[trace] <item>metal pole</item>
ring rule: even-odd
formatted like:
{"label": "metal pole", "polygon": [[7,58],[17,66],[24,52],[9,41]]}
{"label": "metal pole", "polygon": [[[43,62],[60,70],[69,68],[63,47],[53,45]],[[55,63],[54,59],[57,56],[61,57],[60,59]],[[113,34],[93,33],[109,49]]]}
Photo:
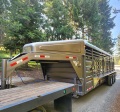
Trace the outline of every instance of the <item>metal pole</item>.
{"label": "metal pole", "polygon": [[6,88],[6,73],[7,63],[7,59],[2,59],[2,70],[1,83],[1,88],[4,89]]}

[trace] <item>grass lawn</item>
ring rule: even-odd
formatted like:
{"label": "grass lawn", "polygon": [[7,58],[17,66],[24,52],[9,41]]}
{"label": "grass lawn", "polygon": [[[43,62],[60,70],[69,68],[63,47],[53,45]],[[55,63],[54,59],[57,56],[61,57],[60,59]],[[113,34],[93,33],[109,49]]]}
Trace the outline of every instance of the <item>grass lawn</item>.
{"label": "grass lawn", "polygon": [[9,53],[8,53],[5,51],[0,51],[0,59],[3,58],[9,58]]}
{"label": "grass lawn", "polygon": [[[10,58],[9,53],[5,51],[0,51],[0,68],[1,66],[3,57],[4,58]],[[28,63],[28,67],[35,68],[37,67],[37,64],[35,61],[31,61]],[[39,67],[41,65],[39,64],[38,64]],[[24,65],[23,64],[23,66],[24,66]]]}
{"label": "grass lawn", "polygon": [[3,63],[1,63],[3,58],[9,58],[9,53],[8,53],[5,51],[0,51],[0,71],[1,69],[1,64]]}

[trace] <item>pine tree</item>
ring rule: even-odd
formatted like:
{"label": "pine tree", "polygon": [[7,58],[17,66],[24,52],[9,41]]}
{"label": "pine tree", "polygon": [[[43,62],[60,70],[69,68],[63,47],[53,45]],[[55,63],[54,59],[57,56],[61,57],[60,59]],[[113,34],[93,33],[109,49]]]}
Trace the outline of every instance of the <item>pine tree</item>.
{"label": "pine tree", "polygon": [[116,43],[117,50],[117,54],[120,58],[120,35],[119,33],[117,40],[117,45]]}
{"label": "pine tree", "polygon": [[9,3],[8,4],[8,0],[0,0],[0,44],[3,44],[4,35],[5,31],[5,27],[6,25],[4,21],[4,20],[6,17],[7,7]]}
{"label": "pine tree", "polygon": [[100,29],[101,35],[100,39],[101,37],[101,42],[99,43],[102,43],[98,46],[100,47],[106,51],[109,52],[111,52],[111,48],[112,48],[114,44],[113,44],[111,36],[111,30],[115,25],[113,21],[115,17],[111,17],[111,8],[113,8],[109,6],[109,1],[107,0],[100,0],[99,5],[101,17],[102,17],[100,22],[101,26],[101,31]]}
{"label": "pine tree", "polygon": [[39,0],[9,0],[10,4],[7,10],[8,10],[8,19],[7,17],[6,22],[9,26],[7,28],[6,34],[6,39],[4,44],[6,48],[11,49],[9,50],[21,49],[24,44],[39,41],[43,41],[43,36],[44,36],[41,30],[43,17],[42,16],[42,6],[39,2]]}
{"label": "pine tree", "polygon": [[76,32],[78,31],[82,32],[82,36],[78,38],[87,39],[85,38],[87,35],[88,39],[92,39],[93,42],[93,36],[97,36],[99,33],[98,28],[99,30],[99,25],[101,17],[100,18],[98,6],[98,1],[96,0],[88,0],[90,1],[86,0],[71,0],[69,1],[71,5],[71,12],[72,18],[75,24],[74,24],[76,27]]}
{"label": "pine tree", "polygon": [[47,33],[48,35],[48,32],[50,37],[49,40],[63,40],[72,38],[72,37],[74,33],[72,25],[70,21],[69,13],[68,8],[67,6],[66,8],[66,5],[64,1],[58,0],[53,0],[51,1],[47,1],[45,5],[46,5],[45,12],[46,15],[48,19],[47,18],[46,24],[47,24],[45,28],[45,30]]}

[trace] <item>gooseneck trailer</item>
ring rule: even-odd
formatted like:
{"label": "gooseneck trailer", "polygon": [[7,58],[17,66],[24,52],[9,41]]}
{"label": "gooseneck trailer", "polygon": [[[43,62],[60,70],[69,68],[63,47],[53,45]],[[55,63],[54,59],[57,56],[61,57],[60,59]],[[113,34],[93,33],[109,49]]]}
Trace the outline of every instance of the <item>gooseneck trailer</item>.
{"label": "gooseneck trailer", "polygon": [[[27,44],[23,46],[23,53],[22,53],[11,59],[3,62],[3,70],[1,87],[5,89],[6,83],[6,79],[11,76],[11,73],[18,67],[32,60],[39,62],[41,66],[44,78],[45,81],[66,83],[66,82],[70,84],[77,85],[77,89],[75,90],[73,95],[76,96],[87,94],[89,92],[104,82],[105,82],[110,86],[115,83],[116,71],[115,73],[114,66],[114,60],[112,56],[106,52],[91,44],[83,40],[79,39],[80,40],[71,40],[57,41],[43,42],[39,42]],[[74,91],[71,90],[69,93]]]}

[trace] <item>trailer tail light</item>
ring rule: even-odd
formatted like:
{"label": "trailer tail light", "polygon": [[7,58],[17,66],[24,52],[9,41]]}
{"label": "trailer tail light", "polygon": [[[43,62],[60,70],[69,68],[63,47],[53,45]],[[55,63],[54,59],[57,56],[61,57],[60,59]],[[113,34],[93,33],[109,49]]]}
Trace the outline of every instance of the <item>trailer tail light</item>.
{"label": "trailer tail light", "polygon": [[22,59],[17,61],[10,64],[11,67],[16,65],[24,61],[28,60],[28,57],[26,57],[22,58]]}
{"label": "trailer tail light", "polygon": [[66,56],[66,59],[76,59],[78,57],[74,56]]}

